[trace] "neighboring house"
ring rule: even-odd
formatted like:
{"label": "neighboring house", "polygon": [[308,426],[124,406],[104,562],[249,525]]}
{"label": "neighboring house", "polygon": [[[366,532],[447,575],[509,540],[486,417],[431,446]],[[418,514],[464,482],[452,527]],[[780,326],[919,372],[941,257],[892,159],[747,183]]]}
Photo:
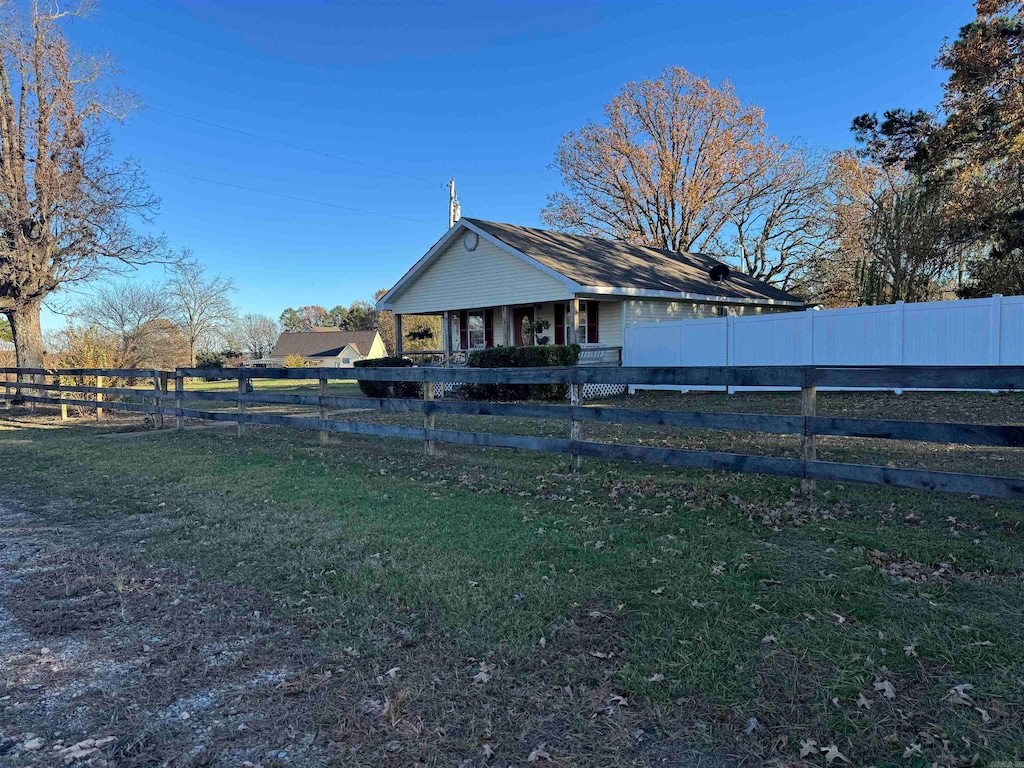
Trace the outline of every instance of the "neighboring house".
{"label": "neighboring house", "polygon": [[15,345],[13,341],[0,340],[0,352],[15,352]]}
{"label": "neighboring house", "polygon": [[386,357],[388,352],[378,331],[343,331],[334,327],[318,327],[302,332],[282,332],[269,356],[258,360],[245,360],[243,365],[253,367],[281,367],[289,356],[298,356],[303,358],[307,367],[332,367],[343,368],[352,367],[355,362],[362,359]]}
{"label": "neighboring house", "polygon": [[630,323],[797,310],[806,308],[802,299],[725,266],[709,256],[660,250],[621,242],[462,217],[378,302],[376,308],[395,312],[397,354],[402,354],[401,318],[404,314],[442,315],[442,347],[446,359],[459,360],[463,351],[501,345],[562,344],[576,342],[583,346],[580,365],[620,365]]}

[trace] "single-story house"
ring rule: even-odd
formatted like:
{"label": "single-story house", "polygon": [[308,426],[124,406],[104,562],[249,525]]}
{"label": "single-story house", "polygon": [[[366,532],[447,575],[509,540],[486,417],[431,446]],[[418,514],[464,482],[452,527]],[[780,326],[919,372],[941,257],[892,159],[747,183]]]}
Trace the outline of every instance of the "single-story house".
{"label": "single-story house", "polygon": [[616,241],[462,217],[435,243],[377,303],[377,308],[395,313],[397,354],[402,355],[402,315],[442,315],[442,351],[445,360],[460,362],[465,351],[499,345],[563,344],[577,342],[583,347],[580,365],[620,365],[630,323],[800,310],[806,307],[800,298],[743,274],[704,254],[674,252]]}
{"label": "single-story house", "polygon": [[352,367],[357,360],[386,357],[388,352],[378,331],[344,331],[336,327],[317,327],[301,332],[282,332],[269,355],[262,359],[243,361],[244,366],[257,367],[281,367],[288,357],[297,356],[304,358],[306,367],[330,367],[343,368]]}

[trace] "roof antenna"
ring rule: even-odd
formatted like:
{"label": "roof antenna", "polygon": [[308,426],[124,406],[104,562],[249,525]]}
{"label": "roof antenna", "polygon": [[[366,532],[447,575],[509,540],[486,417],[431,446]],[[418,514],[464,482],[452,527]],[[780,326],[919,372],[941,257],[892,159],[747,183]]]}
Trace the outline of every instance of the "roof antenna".
{"label": "roof antenna", "polygon": [[450,193],[449,206],[449,229],[453,227],[455,223],[459,221],[461,217],[461,206],[456,194],[455,181],[454,177],[451,177],[447,185]]}

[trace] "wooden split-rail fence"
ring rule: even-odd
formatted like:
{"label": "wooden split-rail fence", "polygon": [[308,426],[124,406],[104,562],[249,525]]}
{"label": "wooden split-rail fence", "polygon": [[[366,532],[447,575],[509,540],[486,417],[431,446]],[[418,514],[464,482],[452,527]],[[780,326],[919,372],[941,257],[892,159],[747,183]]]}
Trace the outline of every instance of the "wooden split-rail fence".
{"label": "wooden split-rail fence", "polygon": [[[269,368],[210,369],[180,368],[175,371],[102,369],[1,369],[5,399],[58,405],[65,419],[67,406],[85,406],[101,418],[103,408],[152,414],[157,427],[170,415],[180,430],[187,419],[237,422],[239,436],[250,423],[318,430],[323,444],[332,432],[421,440],[430,455],[438,442],[569,454],[576,470],[585,457],[764,474],[801,479],[805,491],[812,492],[814,480],[851,482],[1024,500],[1024,478],[817,461],[815,436],[873,438],[967,445],[1024,447],[1024,426],[826,417],[815,413],[818,387],[901,389],[1024,390],[1024,366],[965,367],[849,367],[775,366],[761,367],[593,367],[486,369],[422,367],[337,369]],[[581,405],[584,384],[653,385],[794,388],[800,391],[801,415],[698,412]],[[780,457],[587,441],[584,435],[586,422],[645,425],[799,435],[803,439],[800,458]],[[529,384],[566,384],[569,405],[480,402],[434,398],[434,383]],[[570,430],[567,438],[525,436],[435,428],[435,414],[475,415],[568,421]],[[337,396],[329,394],[329,380],[408,381],[422,385],[422,399]],[[423,427],[392,425],[328,418],[331,408],[423,413]],[[317,394],[250,391],[253,379],[301,379],[319,381]],[[185,391],[186,379],[237,380],[236,392]],[[251,412],[248,405],[312,406],[319,409],[316,417]],[[234,411],[208,411],[185,407],[185,400],[234,402]],[[103,387],[105,378],[147,383],[143,387]],[[94,385],[70,383],[92,380]]]}

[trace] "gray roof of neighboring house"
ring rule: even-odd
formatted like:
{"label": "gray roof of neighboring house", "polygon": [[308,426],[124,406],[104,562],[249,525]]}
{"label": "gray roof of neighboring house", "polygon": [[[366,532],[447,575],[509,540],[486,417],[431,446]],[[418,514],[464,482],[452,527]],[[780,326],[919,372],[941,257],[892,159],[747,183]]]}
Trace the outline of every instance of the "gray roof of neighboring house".
{"label": "gray roof of neighboring house", "polygon": [[673,252],[595,237],[589,237],[464,217],[461,221],[467,221],[518,251],[583,286],[607,287],[688,293],[751,300],[802,302],[800,298],[732,269],[729,277],[721,282],[711,281],[709,269],[720,262],[705,254]]}
{"label": "gray roof of neighboring house", "polygon": [[369,352],[378,331],[341,331],[336,329],[318,328],[312,331],[302,332],[282,332],[269,357],[286,357],[290,355],[298,355],[304,357],[337,357],[347,345],[352,345],[363,357]]}

